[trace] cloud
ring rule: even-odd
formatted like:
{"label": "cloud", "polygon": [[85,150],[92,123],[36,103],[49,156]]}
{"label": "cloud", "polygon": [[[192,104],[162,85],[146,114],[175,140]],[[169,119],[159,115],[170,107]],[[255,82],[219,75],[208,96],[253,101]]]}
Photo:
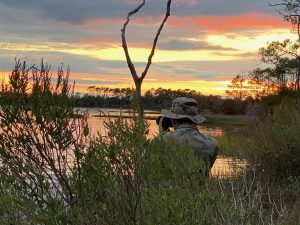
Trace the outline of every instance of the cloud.
{"label": "cloud", "polygon": [[[50,20],[61,21],[72,24],[82,24],[88,21],[100,21],[101,19],[106,20],[121,19],[125,21],[128,12],[137,7],[141,2],[141,0],[100,0],[102,1],[88,0],[83,1],[81,0],[28,0],[24,1],[14,0],[0,0],[0,6],[11,12],[16,11],[21,11],[27,14],[27,17],[35,16],[37,18],[45,20]],[[155,0],[150,1],[146,1],[146,4],[140,12],[135,16],[155,16],[160,15],[165,12],[166,4],[167,1]],[[186,4],[176,4],[181,7],[187,7],[191,5],[193,1],[189,0]]]}
{"label": "cloud", "polygon": [[198,17],[186,16],[185,17],[175,16],[170,19],[168,26],[175,29],[179,29],[183,27],[190,31],[199,32],[199,30],[217,31],[222,32],[227,31],[248,30],[260,28],[260,29],[273,28],[271,29],[280,28],[286,28],[290,25],[281,19],[271,14],[261,13],[248,13],[250,14],[245,14],[234,16],[202,16]]}
{"label": "cloud", "polygon": [[174,5],[178,7],[185,6],[185,5],[191,7],[196,5],[197,4],[197,0],[175,0],[173,3]]}
{"label": "cloud", "polygon": [[[62,21],[73,24],[80,24],[88,20],[99,18],[124,18],[128,12],[142,2],[139,0],[106,0],[102,1],[88,0],[83,1],[81,0],[28,0],[24,1],[16,0],[0,0],[1,8],[5,7],[10,9],[12,11],[20,9],[24,12],[26,12],[29,17],[33,15],[37,16],[38,18]],[[268,6],[266,2],[259,0],[220,0],[216,1],[206,0],[201,1],[191,0],[177,0],[173,3],[171,15],[233,15],[239,13],[259,11],[259,12],[272,11],[275,10]],[[141,11],[137,16],[155,16],[164,14],[167,1],[155,0],[149,0]]]}
{"label": "cloud", "polygon": [[[177,78],[181,79],[182,80],[191,80],[199,79],[208,81],[212,80],[216,80],[221,74],[222,76],[227,73],[225,73],[220,71],[205,70],[201,70],[201,68],[197,69],[182,68],[176,69],[173,71]],[[233,75],[231,74],[226,74],[231,76]]]}
{"label": "cloud", "polygon": [[[39,65],[42,58],[55,70],[59,66],[63,63],[65,67],[69,66],[72,72],[78,73],[93,74],[99,76],[103,75],[107,76],[120,78],[121,77],[131,77],[126,61],[122,60],[100,60],[93,57],[72,54],[60,52],[46,51],[41,52],[31,51],[0,50],[0,70],[11,70],[14,65],[14,58],[16,57],[22,60],[26,60],[28,65]],[[144,63],[135,62],[136,69],[144,68]]]}
{"label": "cloud", "polygon": [[14,0],[0,0],[0,4],[10,7],[12,9],[17,9],[21,8],[25,11],[29,12],[33,11],[38,12],[38,16],[41,18],[68,22],[69,23],[76,24],[81,23],[88,19],[95,18],[99,17],[100,14],[103,17],[117,17],[124,14],[124,8],[126,9],[128,6],[125,1],[117,0],[108,1],[80,0],[66,0],[62,1],[58,0],[28,0],[24,1]]}
{"label": "cloud", "polygon": [[14,58],[16,57],[22,60],[26,60],[29,65],[35,64],[39,64],[42,57],[46,63],[53,65],[51,66],[55,68],[63,62],[65,66],[66,65],[70,66],[71,70],[82,72],[92,72],[90,73],[96,72],[99,67],[103,67],[108,69],[115,68],[123,68],[127,65],[122,61],[112,61],[98,60],[92,57],[76,55],[72,54],[58,52],[46,51],[43,52],[29,51],[1,50],[0,51],[0,65],[2,70],[7,70],[11,68],[14,64]]}
{"label": "cloud", "polygon": [[80,85],[81,84],[86,84],[101,85],[105,84],[106,85],[114,85],[121,84],[124,82],[122,81],[116,81],[102,80],[98,80],[94,79],[93,81],[93,79],[89,80],[81,79],[75,79],[75,81],[74,79],[75,83]]}
{"label": "cloud", "polygon": [[[90,42],[100,40],[111,40],[110,44],[102,42],[98,42],[97,48],[106,48],[114,44],[120,45],[120,29],[125,20],[128,11],[140,3],[140,0],[118,0],[100,1],[88,0],[84,1],[80,0],[28,0],[24,1],[12,0],[0,0],[0,42],[17,43],[56,42],[71,43]],[[262,7],[261,1],[257,0],[251,0],[254,6],[250,6],[250,1],[246,0],[218,0],[217,2],[208,0],[198,1],[193,0],[189,1],[177,0],[172,8],[171,16],[168,20],[165,28],[160,37],[160,43],[169,41],[167,35],[171,34],[176,36],[177,40],[193,35],[211,31],[215,32],[234,31],[242,29],[248,29],[252,30],[258,27],[262,29],[288,26],[288,24],[283,22],[275,16],[271,16],[263,13],[248,13],[252,10],[263,11],[268,7]],[[143,10],[133,17],[127,29],[127,38],[130,46],[141,47],[151,47],[155,35],[162,17],[165,12],[165,5],[166,1],[158,0],[148,0]],[[235,8],[235,13],[231,12],[226,15],[220,9],[219,4],[227,2],[222,9],[227,7],[231,4],[231,8]],[[193,49],[192,43],[186,43],[186,48]],[[249,12],[244,16],[242,12]],[[218,46],[212,47],[210,48],[218,48]]]}
{"label": "cloud", "polygon": [[203,41],[199,41],[181,40],[172,40],[170,41],[166,41],[159,43],[158,47],[162,50],[176,50],[174,51],[181,50],[216,50],[221,51],[219,50],[226,51],[234,51],[237,49],[231,48],[225,48],[219,45],[211,45]]}
{"label": "cloud", "polygon": [[187,4],[184,8],[182,5],[178,7],[174,7],[172,13],[174,15],[189,15],[193,16],[197,15],[206,16],[229,16],[243,14],[251,12],[274,12],[274,8],[268,6],[268,1],[256,0],[219,0],[215,1],[209,0],[199,0],[189,5]]}
{"label": "cloud", "polygon": [[152,79],[156,79],[161,80],[162,78],[166,80],[182,80],[184,76],[186,79],[193,80],[206,80],[210,81],[215,80],[231,80],[234,76],[238,74],[247,72],[256,67],[258,62],[255,60],[230,60],[226,61],[196,61],[174,62],[170,62],[155,64],[151,67],[151,71],[147,76],[147,78]]}
{"label": "cloud", "polygon": [[[12,51],[7,51],[0,50],[0,70],[11,71],[14,65],[14,57],[22,58],[20,60],[26,59],[28,65],[34,64],[39,65],[41,58],[50,65],[55,73],[57,67],[64,63],[65,69],[68,65],[71,70],[71,79],[81,79],[98,80],[119,81],[124,82],[124,80],[131,81],[132,79],[126,63],[125,61],[98,60],[92,57],[83,56],[64,53],[52,52],[45,52],[41,54],[37,54],[36,52],[24,52],[20,51],[16,52]],[[226,61],[183,61],[154,63],[148,72],[147,79],[158,79],[159,81],[163,78],[165,80],[172,80],[184,77],[191,79],[213,80],[218,79],[230,79],[235,75],[241,72],[249,71],[251,68],[256,67],[256,61],[246,60],[230,60]],[[144,67],[144,63],[135,63],[137,71],[141,71]]]}

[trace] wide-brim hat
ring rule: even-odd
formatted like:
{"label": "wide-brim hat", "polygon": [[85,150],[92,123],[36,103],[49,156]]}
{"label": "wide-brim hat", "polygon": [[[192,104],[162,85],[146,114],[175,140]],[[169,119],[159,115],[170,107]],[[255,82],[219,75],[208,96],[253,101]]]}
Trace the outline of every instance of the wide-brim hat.
{"label": "wide-brim hat", "polygon": [[161,110],[162,114],[166,117],[172,119],[180,119],[187,118],[191,120],[193,122],[197,124],[203,123],[205,120],[205,118],[199,115],[198,114],[198,103],[195,99],[191,98],[183,97],[178,97],[173,100],[170,110],[164,109]]}

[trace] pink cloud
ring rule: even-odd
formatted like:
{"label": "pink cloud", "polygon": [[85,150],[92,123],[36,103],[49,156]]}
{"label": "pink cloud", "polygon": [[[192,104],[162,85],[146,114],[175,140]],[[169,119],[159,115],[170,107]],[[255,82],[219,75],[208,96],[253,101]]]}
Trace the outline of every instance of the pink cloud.
{"label": "pink cloud", "polygon": [[251,13],[238,16],[227,17],[223,16],[217,16],[211,17],[213,16],[193,17],[181,17],[175,16],[171,17],[168,22],[168,26],[176,29],[186,27],[191,30],[197,30],[201,29],[217,31],[227,31],[241,29],[245,30],[250,29],[258,28],[262,29],[279,28],[286,28],[290,25],[281,19],[275,16],[270,14],[256,13]]}
{"label": "pink cloud", "polygon": [[[257,28],[261,29],[280,28],[285,28],[289,27],[289,24],[285,22],[279,17],[275,15],[266,13],[254,13],[250,13],[237,16],[213,16],[185,17],[173,15],[170,17],[167,23],[168,26],[175,29],[181,28],[185,28],[189,31],[196,31],[200,29],[210,30],[217,31],[230,31],[240,29],[244,30]],[[111,19],[105,18],[96,18],[98,19],[89,20],[77,26],[80,27],[89,27],[112,24],[122,26],[126,18],[115,18]],[[151,25],[160,24],[162,19],[164,15],[159,16],[150,16],[144,17],[142,16],[133,18],[130,22],[131,25]],[[186,1],[185,4],[193,4],[194,0]]]}

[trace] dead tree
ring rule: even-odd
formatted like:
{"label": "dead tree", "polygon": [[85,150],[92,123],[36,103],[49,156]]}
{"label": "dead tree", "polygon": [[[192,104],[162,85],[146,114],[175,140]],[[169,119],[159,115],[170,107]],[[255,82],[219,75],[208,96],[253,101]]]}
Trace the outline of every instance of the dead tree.
{"label": "dead tree", "polygon": [[143,116],[143,108],[141,100],[141,89],[142,83],[148,71],[150,66],[152,63],[152,58],[155,52],[156,47],[159,36],[164,25],[170,15],[170,9],[172,0],[168,0],[167,5],[166,13],[164,18],[158,30],[154,39],[151,52],[148,58],[148,60],[144,70],[139,77],[139,75],[138,75],[134,65],[129,54],[126,39],[126,28],[130,21],[130,17],[134,14],[135,14],[144,6],[146,1],[144,0],[143,0],[141,4],[137,7],[128,13],[127,19],[123,26],[121,30],[122,45],[126,58],[127,64],[135,84],[134,99],[135,102],[134,107],[138,114],[141,119]]}

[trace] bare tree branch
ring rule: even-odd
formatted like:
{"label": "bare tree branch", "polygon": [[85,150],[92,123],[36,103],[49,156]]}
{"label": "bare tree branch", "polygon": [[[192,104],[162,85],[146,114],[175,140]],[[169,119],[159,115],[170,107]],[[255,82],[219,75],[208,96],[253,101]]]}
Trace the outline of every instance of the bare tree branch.
{"label": "bare tree branch", "polygon": [[145,77],[147,73],[152,62],[153,55],[154,55],[158,39],[162,29],[163,29],[165,23],[170,15],[170,9],[172,0],[167,0],[167,5],[166,14],[158,30],[154,39],[151,51],[145,68],[141,75],[142,76],[138,76],[134,65],[129,54],[128,48],[126,40],[126,28],[130,21],[130,17],[134,14],[138,12],[145,4],[146,0],[143,0],[141,4],[134,9],[128,13],[127,19],[123,26],[121,30],[122,44],[122,46],[124,50],[128,67],[130,71],[135,84],[135,102],[134,104],[137,111],[141,119],[143,116],[143,112],[141,100],[141,87],[143,80]]}
{"label": "bare tree branch", "polygon": [[152,63],[152,59],[154,55],[158,39],[161,32],[167,20],[170,15],[170,9],[172,0],[168,0],[166,14],[157,32],[153,43],[151,52],[148,58],[148,61],[144,71],[141,76],[141,77],[138,76],[133,63],[129,54],[126,38],[126,28],[130,21],[130,17],[134,14],[138,12],[145,4],[145,0],[143,0],[143,1],[139,6],[128,13],[127,19],[123,26],[121,30],[122,44],[122,46],[124,50],[128,66],[131,72],[134,81],[138,80],[142,82],[146,75]]}
{"label": "bare tree branch", "polygon": [[167,9],[165,17],[157,32],[156,36],[154,40],[152,49],[150,54],[148,58],[148,62],[144,71],[142,74],[141,78],[141,82],[145,77],[152,62],[152,58],[155,52],[156,47],[159,35],[160,35],[161,31],[163,28],[165,23],[170,15],[170,8],[172,0],[168,0],[167,7]]}
{"label": "bare tree branch", "polygon": [[134,64],[133,64],[130,56],[128,50],[126,38],[125,34],[126,32],[127,25],[128,25],[130,21],[130,17],[134,14],[138,12],[145,4],[145,0],[143,0],[143,1],[139,6],[128,13],[126,22],[124,24],[122,30],[121,28],[122,46],[123,47],[125,54],[127,63],[129,68],[131,72],[132,78],[133,76],[134,81],[138,80],[139,78],[136,71]]}

